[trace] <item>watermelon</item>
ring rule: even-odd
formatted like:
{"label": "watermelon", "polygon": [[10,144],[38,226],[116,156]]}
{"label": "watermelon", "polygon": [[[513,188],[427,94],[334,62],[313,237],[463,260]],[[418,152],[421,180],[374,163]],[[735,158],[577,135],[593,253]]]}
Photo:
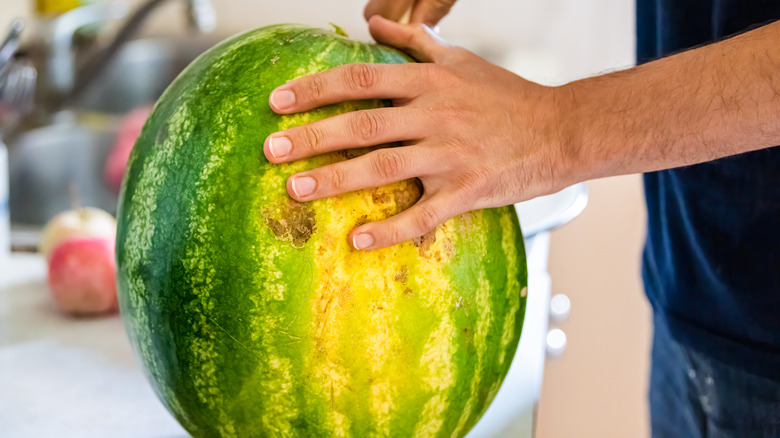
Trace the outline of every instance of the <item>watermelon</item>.
{"label": "watermelon", "polygon": [[222,43],[200,56],[171,84],[156,105],[131,154],[119,201],[116,255],[120,307],[129,338],[160,400],[189,433],[197,437],[463,437],[483,414],[501,385],[516,351],[524,317],[527,273],[522,235],[513,207],[477,211],[458,216],[417,239],[377,251],[355,251],[346,239],[349,231],[358,225],[392,216],[415,204],[423,185],[414,179],[307,203],[292,201],[285,189],[285,181],[292,174],[349,158],[366,150],[333,153],[285,164],[270,164],[263,155],[263,140],[273,132],[345,112],[387,105],[384,101],[348,102],[294,115],[275,115],[267,105],[270,91],[295,78],[355,62],[402,63],[410,59],[394,49],[350,40],[340,33],[298,25],[277,25],[244,33]]}

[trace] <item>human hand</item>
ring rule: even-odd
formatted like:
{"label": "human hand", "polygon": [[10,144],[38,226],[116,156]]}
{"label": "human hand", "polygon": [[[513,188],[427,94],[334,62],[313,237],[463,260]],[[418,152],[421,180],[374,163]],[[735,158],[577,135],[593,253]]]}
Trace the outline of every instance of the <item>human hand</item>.
{"label": "human hand", "polygon": [[391,99],[394,107],[351,112],[272,134],[265,140],[264,151],[270,162],[281,163],[336,150],[403,142],[402,146],[377,149],[362,156],[291,176],[286,183],[290,197],[303,202],[417,177],[422,182],[423,195],[415,205],[397,215],[382,221],[361,225],[350,233],[349,240],[358,249],[375,249],[390,246],[425,234],[452,217],[471,210],[507,205],[561,189],[571,183],[568,170],[570,161],[560,130],[559,89],[531,83],[461,48],[447,45],[425,25],[401,24],[379,17],[370,19],[370,32],[378,41],[403,49],[422,62],[396,65],[352,64],[295,80],[274,90],[269,99],[272,110],[282,114],[295,113],[342,101],[369,99]]}
{"label": "human hand", "polygon": [[456,0],[370,0],[365,8],[364,13],[366,20],[370,19],[373,15],[379,15],[394,21],[400,21],[409,10],[411,10],[410,23],[422,23],[432,27],[436,25],[450,10]]}

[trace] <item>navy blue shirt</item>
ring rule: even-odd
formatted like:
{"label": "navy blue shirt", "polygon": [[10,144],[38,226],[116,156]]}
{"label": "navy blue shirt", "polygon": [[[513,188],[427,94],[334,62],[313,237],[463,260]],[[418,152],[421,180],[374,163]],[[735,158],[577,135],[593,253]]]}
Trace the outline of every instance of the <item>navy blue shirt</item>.
{"label": "navy blue shirt", "polygon": [[[674,338],[680,342],[720,360],[759,375],[780,380],[780,146],[696,165],[646,174],[644,178],[648,213],[648,232],[643,261],[643,275],[646,292],[656,314],[656,323],[666,324]],[[645,62],[754,28],[780,18],[780,0],[637,0],[637,53],[639,62]]]}

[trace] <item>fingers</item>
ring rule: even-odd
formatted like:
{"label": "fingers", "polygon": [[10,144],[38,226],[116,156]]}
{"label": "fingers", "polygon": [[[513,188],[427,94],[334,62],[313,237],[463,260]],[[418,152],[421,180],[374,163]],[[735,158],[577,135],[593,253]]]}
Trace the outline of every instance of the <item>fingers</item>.
{"label": "fingers", "polygon": [[419,0],[415,6],[410,21],[413,23],[422,23],[427,25],[433,27],[446,15],[448,14],[455,1],[456,0]]}
{"label": "fingers", "polygon": [[378,149],[362,156],[297,174],[289,178],[287,182],[287,190],[291,197],[301,202],[309,201],[332,196],[364,188],[376,187],[426,174],[432,170],[430,163],[422,156],[424,149],[418,146],[399,147]]}
{"label": "fingers", "polygon": [[429,112],[413,108],[378,108],[380,109],[364,110],[347,113],[270,135],[264,142],[264,152],[269,161],[276,163],[286,162],[337,150],[365,147],[396,142],[417,140],[429,133],[430,129],[426,129]]}
{"label": "fingers", "polygon": [[415,0],[371,0],[366,6],[364,10],[364,15],[367,21],[374,15],[379,15],[394,21],[398,21],[402,19],[409,9],[410,10],[415,2]]}
{"label": "fingers", "polygon": [[[279,87],[269,95],[269,103],[273,111],[282,114],[286,114],[304,111],[325,105],[351,100],[376,99],[413,99],[430,87],[432,66],[418,63],[399,64],[395,65],[358,63],[340,66],[327,71],[300,78]],[[454,48],[447,45],[426,25],[402,25],[375,15],[370,23],[372,33],[376,39],[407,51],[418,60],[425,62],[438,62],[448,59]]]}
{"label": "fingers", "polygon": [[411,99],[419,95],[426,88],[420,77],[425,77],[424,72],[429,66],[413,63],[396,65],[380,64],[352,64],[340,66],[327,71],[300,78],[279,87],[272,92],[269,98],[270,107],[277,113],[284,114],[305,111],[325,105],[351,100],[374,99]]}
{"label": "fingers", "polygon": [[448,13],[456,0],[394,0],[390,1],[386,0],[371,0],[367,5],[364,11],[364,16],[368,20],[375,15],[379,15],[393,21],[399,22],[411,8],[412,10],[411,23],[422,23],[432,27],[434,26]]}
{"label": "fingers", "polygon": [[443,194],[437,194],[428,198],[424,198],[410,208],[398,214],[383,221],[370,223],[359,227],[352,231],[349,236],[349,241],[355,249],[370,250],[388,247],[423,235],[433,230],[437,226],[450,218],[469,210],[463,202],[454,201]]}
{"label": "fingers", "polygon": [[445,60],[451,47],[427,25],[419,23],[411,24],[403,24],[392,21],[379,16],[373,16],[369,21],[369,30],[373,38],[377,41],[400,49],[408,53],[417,60],[421,62],[440,62]]}

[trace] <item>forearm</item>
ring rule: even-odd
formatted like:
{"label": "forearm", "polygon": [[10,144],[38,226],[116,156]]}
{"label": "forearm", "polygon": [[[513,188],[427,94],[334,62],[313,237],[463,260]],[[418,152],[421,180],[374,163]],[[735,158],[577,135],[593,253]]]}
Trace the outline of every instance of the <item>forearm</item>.
{"label": "forearm", "polygon": [[628,70],[574,82],[561,88],[564,115],[570,114],[561,120],[565,151],[571,160],[567,179],[582,180],[614,175],[650,171],[693,164],[780,144],[780,21],[722,42],[695,49]]}

